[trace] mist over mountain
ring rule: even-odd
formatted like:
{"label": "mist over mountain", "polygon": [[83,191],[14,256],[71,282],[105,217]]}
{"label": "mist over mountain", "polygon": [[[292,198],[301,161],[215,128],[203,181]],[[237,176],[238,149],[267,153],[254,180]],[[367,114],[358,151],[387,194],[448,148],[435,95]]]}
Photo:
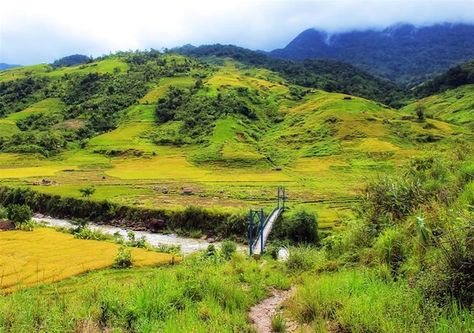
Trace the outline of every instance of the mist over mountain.
{"label": "mist over mountain", "polygon": [[445,70],[451,66],[474,58],[474,24],[457,24],[445,23],[422,27],[418,27],[408,24],[399,24],[380,30],[365,30],[331,34],[315,29],[309,29],[302,32],[284,48],[274,50],[269,53],[273,57],[293,60],[314,59],[332,59],[347,62],[372,73],[406,85],[414,84],[420,82],[434,74]]}

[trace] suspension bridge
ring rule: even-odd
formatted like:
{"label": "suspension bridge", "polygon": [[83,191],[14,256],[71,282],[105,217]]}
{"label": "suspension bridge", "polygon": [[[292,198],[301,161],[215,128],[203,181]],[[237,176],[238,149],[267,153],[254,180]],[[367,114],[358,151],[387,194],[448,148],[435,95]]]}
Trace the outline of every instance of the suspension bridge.
{"label": "suspension bridge", "polygon": [[258,210],[250,209],[249,218],[249,255],[261,255],[264,251],[267,240],[275,223],[284,210],[287,199],[285,189],[282,187],[278,187],[277,194],[277,205],[265,219],[263,208]]}

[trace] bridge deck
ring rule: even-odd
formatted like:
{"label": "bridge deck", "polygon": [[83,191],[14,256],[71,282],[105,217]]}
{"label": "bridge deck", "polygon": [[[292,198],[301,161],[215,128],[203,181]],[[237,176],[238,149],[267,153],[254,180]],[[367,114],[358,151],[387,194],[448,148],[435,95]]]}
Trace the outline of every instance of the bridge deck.
{"label": "bridge deck", "polygon": [[262,240],[261,237],[263,238],[263,247],[265,247],[266,242],[269,236],[274,224],[282,212],[284,208],[276,208],[272,213],[267,219],[261,236],[260,238],[260,234],[253,245],[253,254],[255,254],[260,255],[262,246],[261,245]]}

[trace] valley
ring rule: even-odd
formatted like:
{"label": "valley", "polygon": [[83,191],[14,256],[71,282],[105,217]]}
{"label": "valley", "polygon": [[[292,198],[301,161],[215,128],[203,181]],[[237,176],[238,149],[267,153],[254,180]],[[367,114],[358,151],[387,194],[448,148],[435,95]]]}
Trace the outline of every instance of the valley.
{"label": "valley", "polygon": [[[321,227],[333,227],[350,214],[350,209],[356,200],[361,180],[376,177],[377,173],[394,170],[422,151],[443,150],[458,139],[467,140],[472,133],[461,125],[437,116],[419,123],[409,105],[401,113],[382,104],[358,97],[312,89],[300,88],[305,96],[295,98],[290,92],[294,87],[276,74],[265,70],[247,70],[233,60],[228,60],[223,64],[204,71],[208,76],[202,80],[202,87],[193,93],[196,98],[226,94],[237,94],[236,98],[248,104],[256,115],[253,119],[237,114],[230,114],[215,120],[204,135],[178,137],[186,130],[181,120],[158,123],[155,115],[158,99],[165,97],[169,88],[192,89],[196,81],[191,74],[152,80],[137,103],[117,113],[117,126],[109,131],[92,137],[80,145],[73,141],[55,155],[47,157],[40,154],[9,152],[0,153],[0,160],[2,184],[9,186],[29,186],[40,192],[80,198],[79,188],[93,186],[96,190],[90,199],[109,200],[122,204],[150,208],[179,209],[192,205],[234,212],[244,211],[251,206],[269,206],[273,200],[274,190],[279,184],[286,187],[290,197],[290,204],[295,207],[303,205],[318,213]],[[35,117],[48,117],[65,112],[65,104],[59,98],[46,98],[1,119],[3,137],[9,138],[22,132],[16,125],[19,120]],[[103,60],[86,66],[72,67],[39,74],[56,77],[77,71],[77,75],[83,75],[93,68],[99,73],[126,68],[126,64],[116,59],[113,67],[108,64],[113,60]],[[87,119],[81,116],[53,124],[53,129],[75,131],[82,129]],[[22,76],[26,68],[5,71],[3,82],[8,82],[9,78]],[[181,192],[184,187],[193,189],[193,196],[183,196]],[[171,62],[184,58],[170,55],[166,58]],[[432,137],[436,142],[426,142]]]}
{"label": "valley", "polygon": [[[438,75],[425,73],[426,68],[440,68],[438,63],[415,70],[406,65],[403,79],[388,81],[374,65],[369,71],[330,59],[283,60],[236,46],[215,44],[161,50],[119,51],[95,58],[76,54],[45,64],[13,67],[0,71],[0,332],[433,332],[471,332],[474,328],[473,302],[474,234],[474,69],[472,61],[457,65]],[[250,239],[258,239],[259,233],[269,237],[263,251],[248,255]],[[276,52],[288,59],[296,51],[288,49]],[[285,188],[285,208],[281,210],[280,188]],[[265,229],[263,221],[276,211]]]}

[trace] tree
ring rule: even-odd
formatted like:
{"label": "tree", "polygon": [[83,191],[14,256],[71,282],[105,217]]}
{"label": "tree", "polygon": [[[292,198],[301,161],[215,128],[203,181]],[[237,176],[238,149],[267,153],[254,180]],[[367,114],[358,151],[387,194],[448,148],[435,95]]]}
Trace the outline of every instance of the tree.
{"label": "tree", "polygon": [[7,213],[8,219],[12,221],[15,225],[20,225],[24,223],[26,223],[30,221],[32,217],[32,212],[29,206],[25,205],[11,204],[13,205],[8,206],[7,209]]}
{"label": "tree", "polygon": [[87,188],[83,188],[79,189],[79,191],[83,197],[89,197],[95,193],[96,189],[92,187],[85,187]]}
{"label": "tree", "polygon": [[287,221],[285,229],[286,229],[287,238],[297,243],[318,243],[318,226],[317,219],[316,215],[301,209],[292,214]]}
{"label": "tree", "polygon": [[424,107],[422,105],[418,104],[417,105],[415,109],[416,114],[419,122],[425,121],[424,120]]}

